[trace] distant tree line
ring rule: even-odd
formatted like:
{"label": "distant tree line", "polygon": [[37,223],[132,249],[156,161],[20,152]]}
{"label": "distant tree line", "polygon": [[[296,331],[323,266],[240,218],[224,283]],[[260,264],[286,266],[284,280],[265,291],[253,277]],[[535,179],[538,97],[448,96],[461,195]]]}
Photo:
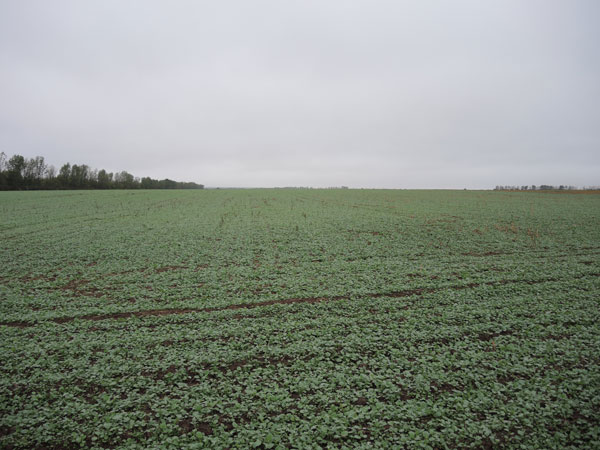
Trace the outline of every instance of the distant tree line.
{"label": "distant tree line", "polygon": [[168,179],[159,180],[146,177],[140,179],[125,171],[110,173],[103,169],[99,170],[93,169],[84,164],[79,165],[66,163],[57,171],[54,166],[46,164],[44,158],[40,156],[33,158],[26,158],[20,155],[15,155],[9,158],[3,151],[0,155],[0,190],[43,190],[66,189],[204,189],[203,185],[192,182],[179,182]]}
{"label": "distant tree line", "polygon": [[596,186],[592,186],[580,188],[573,186],[561,185],[557,186],[549,185],[541,185],[537,186],[535,185],[527,186],[529,185],[519,186],[510,186],[496,186],[494,190],[508,190],[515,191],[513,190],[528,191],[534,191],[538,190],[542,191],[549,190],[597,190],[600,188]]}

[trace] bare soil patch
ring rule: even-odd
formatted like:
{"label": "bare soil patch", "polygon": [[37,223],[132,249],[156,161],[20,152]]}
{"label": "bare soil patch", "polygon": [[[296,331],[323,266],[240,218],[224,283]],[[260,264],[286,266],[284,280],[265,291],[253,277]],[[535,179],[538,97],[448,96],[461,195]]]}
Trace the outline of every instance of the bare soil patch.
{"label": "bare soil patch", "polygon": [[481,252],[477,252],[469,251],[471,252],[462,253],[463,256],[468,256],[483,257],[501,255],[505,252],[495,251]]}
{"label": "bare soil patch", "polygon": [[188,268],[187,266],[175,265],[170,265],[172,266],[167,266],[159,268],[155,270],[156,273],[160,273],[170,271],[182,269],[186,269]]}

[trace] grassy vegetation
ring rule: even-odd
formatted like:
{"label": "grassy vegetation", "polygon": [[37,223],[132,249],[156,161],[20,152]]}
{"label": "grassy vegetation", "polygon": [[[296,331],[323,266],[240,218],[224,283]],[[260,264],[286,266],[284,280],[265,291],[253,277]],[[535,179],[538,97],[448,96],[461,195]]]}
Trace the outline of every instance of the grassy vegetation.
{"label": "grassy vegetation", "polygon": [[503,448],[600,448],[600,195],[572,195],[505,192],[303,190],[214,190],[210,191],[0,192],[0,317],[0,448],[250,448]]}

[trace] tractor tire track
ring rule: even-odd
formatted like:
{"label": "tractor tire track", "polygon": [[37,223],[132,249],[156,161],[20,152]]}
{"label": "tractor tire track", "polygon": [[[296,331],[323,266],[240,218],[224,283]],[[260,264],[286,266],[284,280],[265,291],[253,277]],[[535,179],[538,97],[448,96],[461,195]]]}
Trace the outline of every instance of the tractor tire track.
{"label": "tractor tire track", "polygon": [[[280,304],[313,303],[318,303],[332,301],[350,300],[353,296],[349,295],[341,295],[337,296],[277,299],[259,302],[235,304],[219,307],[195,308],[170,308],[100,314],[91,314],[50,319],[48,321],[63,324],[78,320],[84,320],[97,321],[138,317],[173,315],[201,312],[212,312],[245,309],[251,309]],[[417,288],[383,293],[371,293],[358,296],[362,298],[402,298],[415,296],[447,290],[458,290],[471,289],[483,286],[497,286],[509,284],[523,284],[532,285],[550,282],[575,280],[587,277],[599,277],[600,273],[588,273],[570,278],[556,278],[552,277],[535,280],[510,279],[482,282],[475,282],[462,285],[455,285]],[[0,325],[12,327],[23,328],[34,326],[43,322],[9,321],[0,323]]]}

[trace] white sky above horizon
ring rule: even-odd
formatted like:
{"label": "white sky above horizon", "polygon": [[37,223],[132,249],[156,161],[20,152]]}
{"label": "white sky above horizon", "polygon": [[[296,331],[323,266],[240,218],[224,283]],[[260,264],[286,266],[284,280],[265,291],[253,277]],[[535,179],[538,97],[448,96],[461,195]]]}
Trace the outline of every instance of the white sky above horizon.
{"label": "white sky above horizon", "polygon": [[280,186],[414,188],[492,188],[496,185],[600,185],[600,11],[600,3],[594,0],[386,1],[288,1],[132,1],[22,0],[0,3],[0,151],[32,157],[39,155],[57,167],[66,162],[154,177],[196,182],[211,186],[273,187]]}

